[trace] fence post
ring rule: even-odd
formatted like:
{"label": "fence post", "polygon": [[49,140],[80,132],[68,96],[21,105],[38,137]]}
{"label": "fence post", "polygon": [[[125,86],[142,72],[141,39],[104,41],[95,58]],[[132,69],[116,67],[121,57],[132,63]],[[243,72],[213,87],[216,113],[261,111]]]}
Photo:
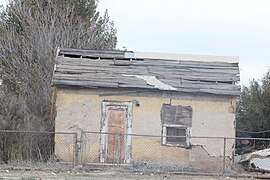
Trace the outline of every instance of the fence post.
{"label": "fence post", "polygon": [[236,138],[234,138],[234,142],[233,151],[232,164],[232,168],[235,170],[236,167],[235,162],[236,148]]}
{"label": "fence post", "polygon": [[223,156],[223,176],[225,174],[225,170],[226,162],[225,163],[226,159],[225,160],[226,156],[226,138],[224,138],[224,143]]}
{"label": "fence post", "polygon": [[78,148],[80,149],[78,150],[79,152],[80,165],[83,165],[84,161],[83,159],[84,157],[84,148],[83,150],[84,144],[82,143],[85,143],[83,138],[84,134],[84,132],[82,129],[80,133],[80,137],[79,144],[80,144]]}
{"label": "fence post", "polygon": [[77,164],[78,166],[78,140],[77,133],[78,132],[74,133],[74,168]]}

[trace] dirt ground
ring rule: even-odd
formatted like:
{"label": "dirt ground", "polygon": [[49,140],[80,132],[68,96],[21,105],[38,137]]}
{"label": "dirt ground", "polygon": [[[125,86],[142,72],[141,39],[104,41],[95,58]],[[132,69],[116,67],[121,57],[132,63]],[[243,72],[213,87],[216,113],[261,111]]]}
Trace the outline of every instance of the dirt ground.
{"label": "dirt ground", "polygon": [[[73,180],[100,179],[105,180],[107,179],[114,180],[118,179],[123,180],[127,179],[146,180],[164,179],[173,180],[179,179],[188,180],[190,179],[193,180],[207,179],[211,180],[222,179],[247,179],[245,178],[241,178],[210,176],[198,176],[192,175],[194,176],[167,174],[154,174],[150,173],[146,174],[142,173],[122,173],[114,171],[108,171],[104,172],[98,171],[94,172],[74,171],[57,172],[53,171],[48,171],[16,170],[0,170],[0,180],[53,180],[57,179],[58,180]],[[250,178],[248,179],[252,179],[254,178]]]}

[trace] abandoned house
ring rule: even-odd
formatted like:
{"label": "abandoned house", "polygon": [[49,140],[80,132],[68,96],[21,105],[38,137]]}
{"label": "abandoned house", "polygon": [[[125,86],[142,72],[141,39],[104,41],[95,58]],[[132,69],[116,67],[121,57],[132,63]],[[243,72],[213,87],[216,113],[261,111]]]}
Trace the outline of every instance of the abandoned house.
{"label": "abandoned house", "polygon": [[[201,158],[201,153],[206,153],[212,157],[221,157],[223,152],[223,139],[210,142],[203,139],[192,137],[235,137],[235,113],[236,99],[240,92],[240,86],[236,84],[240,79],[239,74],[238,57],[221,56],[189,55],[135,52],[129,51],[105,51],[70,49],[59,49],[55,66],[52,83],[54,91],[54,106],[55,132],[78,132],[79,139],[83,139],[80,146],[88,150],[79,155],[84,163],[112,162],[114,150],[116,145],[114,135],[119,133],[127,135],[120,138],[121,142],[121,163],[129,163],[140,159],[151,161],[166,161],[166,157],[171,157],[167,160],[172,164],[172,158],[176,163],[194,162]],[[233,139],[226,147],[226,156],[231,157],[234,149]],[[62,160],[69,161],[67,154],[73,151],[72,144],[69,152],[56,152]],[[86,137],[81,137],[81,130],[91,132],[97,132],[102,134],[93,134]],[[57,140],[56,147],[73,139]],[[145,136],[133,136],[128,134],[161,136],[156,138],[152,138]],[[92,144],[86,148],[88,141]],[[181,138],[174,137],[181,136]]]}

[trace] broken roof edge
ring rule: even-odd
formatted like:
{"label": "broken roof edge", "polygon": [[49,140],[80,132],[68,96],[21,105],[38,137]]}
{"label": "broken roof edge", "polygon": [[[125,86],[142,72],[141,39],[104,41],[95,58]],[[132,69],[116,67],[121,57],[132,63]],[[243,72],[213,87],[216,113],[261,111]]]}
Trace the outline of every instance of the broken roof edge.
{"label": "broken roof edge", "polygon": [[152,52],[148,52],[134,51],[133,54],[134,54],[134,58],[142,58],[159,59],[174,60],[193,61],[213,62],[220,62],[235,63],[239,63],[239,57],[237,56],[224,56],[208,55],[204,55],[186,54],[168,53]]}
{"label": "broken roof edge", "polygon": [[93,55],[102,57],[105,53],[109,54],[111,55],[106,55],[106,57],[112,56],[116,56],[116,58],[134,59],[153,59],[170,60],[191,61],[212,62],[218,62],[235,63],[239,63],[239,57],[237,56],[228,56],[208,55],[187,54],[168,53],[156,52],[131,51],[127,50],[93,50],[83,49],[63,48],[59,48],[57,55],[66,54],[89,55],[93,54],[95,54]]}
{"label": "broken roof edge", "polygon": [[87,53],[100,52],[117,53],[123,53],[127,52],[129,53],[133,53],[133,51],[127,50],[121,50],[115,49],[107,50],[103,50],[87,49],[82,49],[70,48],[66,48],[58,47],[59,51],[58,49],[58,52],[83,52]]}
{"label": "broken roof edge", "polygon": [[[163,90],[156,88],[138,88],[122,87],[118,88],[112,87],[100,87],[96,86],[78,85],[70,85],[64,84],[54,83],[53,82],[52,87],[54,87],[62,89],[75,89],[94,90],[96,91],[101,90],[107,90],[115,92],[117,91],[119,93],[105,93],[99,96],[107,96],[122,95],[132,93],[136,94],[141,92],[144,93],[150,93],[150,94],[154,92],[157,93],[167,93],[176,95],[177,94],[188,94],[193,96],[196,95],[203,95],[218,97],[222,96],[223,97],[236,97],[240,95],[240,93],[223,93],[225,94],[217,93],[213,93],[201,91],[195,91],[183,90],[179,91],[171,90]],[[120,93],[123,92],[125,93]]]}

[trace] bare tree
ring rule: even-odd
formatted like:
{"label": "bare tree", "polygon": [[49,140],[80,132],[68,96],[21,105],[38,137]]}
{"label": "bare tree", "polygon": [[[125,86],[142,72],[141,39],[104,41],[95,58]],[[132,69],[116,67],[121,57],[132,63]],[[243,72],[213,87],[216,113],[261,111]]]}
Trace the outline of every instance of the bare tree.
{"label": "bare tree", "polygon": [[117,41],[115,25],[110,21],[107,11],[102,18],[96,10],[96,0],[72,0],[68,1],[62,0],[11,0],[7,8],[0,13],[0,77],[3,81],[0,96],[0,129],[40,130],[52,131],[54,127],[49,117],[51,100],[51,80],[56,52],[57,47],[95,49],[114,49]]}
{"label": "bare tree", "polygon": [[[101,18],[94,8],[95,13],[88,17],[78,16],[76,4],[72,3],[61,5],[64,1],[42,0],[38,1],[24,0],[15,0],[11,1],[6,11],[2,12],[0,21],[0,48],[1,70],[2,77],[5,87],[4,100],[1,100],[1,113],[9,122],[3,127],[3,122],[1,128],[5,128],[47,129],[46,124],[50,107],[50,96],[51,88],[50,83],[52,74],[56,48],[61,47],[97,49],[111,49],[115,48],[116,42],[116,30],[107,13]],[[15,99],[14,106],[19,105],[22,112],[18,111],[20,115],[16,121],[22,121],[15,123],[17,126],[10,126],[11,121],[15,120],[16,111],[11,114],[10,99]]]}

